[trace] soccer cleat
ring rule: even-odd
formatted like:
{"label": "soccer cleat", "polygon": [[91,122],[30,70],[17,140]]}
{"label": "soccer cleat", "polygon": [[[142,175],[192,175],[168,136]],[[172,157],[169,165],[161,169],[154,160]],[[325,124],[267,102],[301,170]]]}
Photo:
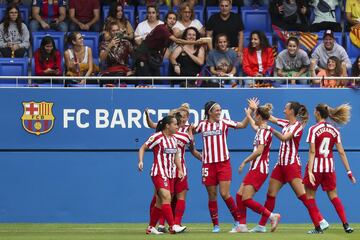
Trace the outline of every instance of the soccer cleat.
{"label": "soccer cleat", "polygon": [[320,228],[322,227],[318,227],[318,228],[313,229],[307,232],[307,234],[323,234],[323,230]]}
{"label": "soccer cleat", "polygon": [[159,225],[157,229],[159,232],[166,233],[167,231],[165,226],[163,225]]}
{"label": "soccer cleat", "polygon": [[228,232],[231,233],[237,233],[238,231],[237,230],[240,224],[238,223],[240,222],[235,222],[233,225],[232,229]]}
{"label": "soccer cleat", "polygon": [[212,232],[213,233],[219,233],[220,231],[220,227],[218,225],[214,225]]}
{"label": "soccer cleat", "polygon": [[249,231],[249,229],[248,229],[246,224],[239,224],[239,226],[237,228],[237,232],[240,233],[248,233]]}
{"label": "soccer cleat", "polygon": [[256,226],[249,231],[249,232],[254,233],[266,233],[267,231],[265,226],[258,225]]}
{"label": "soccer cleat", "polygon": [[169,228],[169,232],[172,234],[184,232],[186,228],[186,226],[174,225],[173,226]]}
{"label": "soccer cleat", "polygon": [[323,231],[328,229],[329,227],[329,223],[324,219],[323,218],[320,222],[320,227],[322,231],[323,229]]}
{"label": "soccer cleat", "polygon": [[281,217],[280,214],[275,213],[270,216],[271,226],[271,232],[274,232],[276,229],[279,223]]}
{"label": "soccer cleat", "polygon": [[155,227],[149,226],[148,227],[146,230],[146,234],[151,234],[160,235],[164,233],[158,231]]}
{"label": "soccer cleat", "polygon": [[344,223],[343,226],[345,232],[347,233],[351,233],[355,230],[354,229],[350,227],[348,223]]}

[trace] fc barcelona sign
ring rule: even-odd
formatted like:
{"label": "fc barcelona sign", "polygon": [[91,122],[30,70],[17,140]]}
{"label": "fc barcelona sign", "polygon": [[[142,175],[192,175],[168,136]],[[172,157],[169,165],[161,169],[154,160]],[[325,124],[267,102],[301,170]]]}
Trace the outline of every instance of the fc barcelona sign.
{"label": "fc barcelona sign", "polygon": [[48,133],[53,127],[55,118],[52,112],[53,103],[49,102],[22,102],[24,110],[23,114],[21,118],[23,127],[27,132],[38,135]]}

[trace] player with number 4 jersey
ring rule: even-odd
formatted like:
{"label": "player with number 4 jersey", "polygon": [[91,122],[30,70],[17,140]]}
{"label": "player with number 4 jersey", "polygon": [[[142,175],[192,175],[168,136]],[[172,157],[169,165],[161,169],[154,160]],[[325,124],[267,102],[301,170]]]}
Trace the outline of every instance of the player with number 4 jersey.
{"label": "player with number 4 jersey", "polygon": [[[314,113],[317,123],[310,127],[308,134],[307,141],[310,145],[309,156],[309,160],[306,169],[305,175],[303,180],[305,187],[308,199],[315,204],[315,194],[319,185],[321,185],[323,190],[327,192],[328,196],[335,208],[343,224],[344,230],[345,232],[349,233],[353,232],[347,221],[343,205],[337,194],[336,187],[336,178],[333,154],[333,147],[335,145],[340,155],[340,157],[347,172],[348,176],[352,183],[356,183],[356,180],[352,174],[346,155],[341,142],[340,131],[330,123],[326,121],[329,117],[334,122],[338,124],[345,124],[349,121],[351,108],[350,105],[346,104],[341,105],[334,109],[327,105],[323,104],[320,104],[316,106]],[[309,233],[314,233],[317,229],[309,231]]]}

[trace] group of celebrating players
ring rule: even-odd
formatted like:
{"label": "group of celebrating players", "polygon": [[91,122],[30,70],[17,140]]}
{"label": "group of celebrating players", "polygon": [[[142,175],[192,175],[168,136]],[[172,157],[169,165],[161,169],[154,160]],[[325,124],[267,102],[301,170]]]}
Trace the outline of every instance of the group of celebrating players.
{"label": "group of celebrating players", "polygon": [[[139,151],[138,169],[142,172],[144,153],[147,149],[151,149],[155,157],[151,169],[151,177],[156,190],[150,206],[150,222],[145,234],[162,234],[166,232],[165,221],[169,224],[169,233],[181,233],[187,228],[180,223],[185,209],[185,200],[188,187],[186,166],[184,157],[185,153],[185,147],[189,146],[191,153],[202,162],[202,181],[208,192],[208,206],[213,226],[213,233],[221,232],[218,217],[217,194],[218,187],[221,195],[234,219],[234,225],[230,232],[266,232],[266,224],[269,219],[271,223],[271,232],[275,231],[280,221],[280,214],[274,212],[276,196],[284,184],[289,183],[300,201],[305,204],[315,228],[307,232],[311,234],[320,234],[330,226],[320,213],[315,200],[315,194],[319,184],[326,191],[342,223],[346,233],[354,232],[347,222],[344,208],[336,190],[336,178],[333,154],[333,148],[335,144],[350,181],[355,184],[356,180],[352,173],[346,155],[341,142],[340,132],[333,124],[346,124],[350,119],[351,105],[345,104],[332,108],[325,104],[318,104],[315,108],[314,113],[317,123],[309,128],[307,140],[310,146],[304,179],[301,174],[301,164],[298,152],[300,141],[309,116],[308,112],[305,106],[297,102],[288,102],[284,109],[285,120],[272,116],[272,104],[260,105],[257,98],[248,99],[248,106],[245,110],[246,116],[241,122],[237,122],[221,118],[221,106],[212,100],[205,104],[205,119],[199,122],[198,126],[188,125],[189,113],[190,108],[188,104],[183,104],[177,109],[172,110],[169,114],[157,123],[153,122],[146,110],[147,124],[156,130],[142,146]],[[240,173],[246,164],[250,162],[250,168],[243,180],[236,195],[236,202],[230,194],[230,186],[232,174],[229,151],[227,145],[227,134],[229,128],[246,128],[249,123],[256,133],[254,140],[254,150],[239,166]],[[269,174],[269,156],[273,135],[281,141],[279,151],[278,160],[271,174],[266,201],[264,206],[252,199],[261,187]],[[247,227],[246,218],[247,207],[261,215],[260,223],[250,231]],[[193,135],[199,133],[203,136],[203,149],[201,154],[195,149]],[[268,125],[268,121],[282,127],[281,133]]]}

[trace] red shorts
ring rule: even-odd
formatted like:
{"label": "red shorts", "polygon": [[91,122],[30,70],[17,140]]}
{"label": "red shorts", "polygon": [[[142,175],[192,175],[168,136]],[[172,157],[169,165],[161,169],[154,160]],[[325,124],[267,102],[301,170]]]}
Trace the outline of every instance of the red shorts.
{"label": "red shorts", "polygon": [[306,171],[305,174],[303,181],[304,185],[309,188],[315,191],[316,191],[319,185],[321,185],[323,191],[331,191],[336,189],[336,176],[335,172],[321,173],[313,173],[315,178],[315,186],[311,184],[309,178],[308,171]]}
{"label": "red shorts", "polygon": [[174,179],[165,178],[165,179],[163,178],[159,175],[155,176],[152,176],[152,180],[156,190],[157,191],[161,188],[168,190],[172,193],[174,192]]}
{"label": "red shorts", "polygon": [[275,179],[283,183],[284,184],[290,182],[294,179],[297,178],[302,179],[301,170],[301,166],[297,165],[298,164],[284,165],[279,165],[277,164],[273,170],[271,176],[271,178]]}
{"label": "red shorts", "polygon": [[243,181],[243,185],[249,185],[253,186],[256,191],[258,191],[266,180],[268,174],[261,173],[260,171],[256,170],[252,170],[248,172]]}
{"label": "red shorts", "polygon": [[227,161],[215,163],[211,163],[203,164],[202,169],[202,183],[206,186],[216,186],[221,181],[231,181],[232,177],[232,171],[231,167],[230,160],[227,160]]}
{"label": "red shorts", "polygon": [[176,178],[172,179],[174,180],[174,192],[175,194],[183,192],[184,190],[188,190],[189,189],[188,186],[188,177],[186,176],[181,180],[180,178]]}

